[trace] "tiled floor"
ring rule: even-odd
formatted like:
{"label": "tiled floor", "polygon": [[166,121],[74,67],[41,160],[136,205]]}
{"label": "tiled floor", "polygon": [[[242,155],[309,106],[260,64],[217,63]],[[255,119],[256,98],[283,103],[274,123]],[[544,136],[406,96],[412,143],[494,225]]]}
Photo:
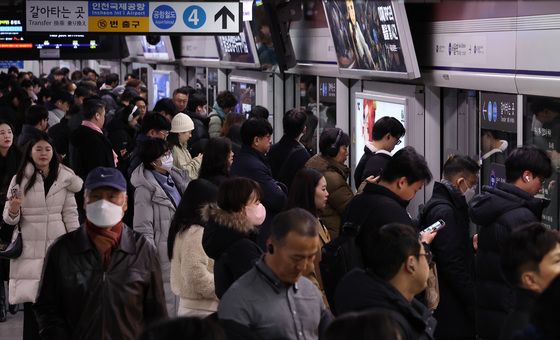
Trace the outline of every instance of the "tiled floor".
{"label": "tiled floor", "polygon": [[6,322],[0,324],[0,340],[21,340],[23,332],[23,310],[20,310],[17,314],[13,315],[8,313],[8,318]]}

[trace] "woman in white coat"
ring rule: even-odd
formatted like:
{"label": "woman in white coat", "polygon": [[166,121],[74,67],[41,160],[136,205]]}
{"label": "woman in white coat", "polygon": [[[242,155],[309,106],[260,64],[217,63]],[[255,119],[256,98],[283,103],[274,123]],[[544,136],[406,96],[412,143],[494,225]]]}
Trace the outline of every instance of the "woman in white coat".
{"label": "woman in white coat", "polygon": [[74,194],[81,190],[83,182],[72,170],[61,164],[50,140],[46,134],[41,134],[27,144],[24,154],[24,159],[17,173],[11,180],[8,193],[8,201],[4,208],[3,217],[6,223],[12,225],[20,225],[23,243],[23,251],[20,257],[11,260],[9,288],[9,303],[14,304],[24,303],[23,339],[39,339],[38,328],[32,308],[38,290],[43,264],[48,247],[60,236],[79,227],[78,213]]}
{"label": "woman in white coat", "polygon": [[131,184],[135,187],[134,202],[134,215],[133,222],[134,230],[144,235],[154,244],[157,249],[161,265],[167,308],[170,316],[176,315],[178,305],[176,297],[171,290],[170,281],[170,261],[167,255],[167,241],[170,224],[183,193],[188,183],[188,176],[186,171],[181,171],[173,167],[173,157],[166,141],[159,139],[149,139],[142,143],[140,154],[141,164],[135,169],[131,176]]}
{"label": "woman in white coat", "polygon": [[202,220],[201,209],[206,205],[217,201],[218,188],[214,184],[204,179],[198,179],[190,182],[184,194],[170,227],[168,241],[168,254],[171,261],[171,287],[173,291],[180,298],[177,316],[188,316],[205,317],[217,311],[218,299],[215,294],[214,283],[214,261],[207,256],[202,246],[202,240],[205,224]]}

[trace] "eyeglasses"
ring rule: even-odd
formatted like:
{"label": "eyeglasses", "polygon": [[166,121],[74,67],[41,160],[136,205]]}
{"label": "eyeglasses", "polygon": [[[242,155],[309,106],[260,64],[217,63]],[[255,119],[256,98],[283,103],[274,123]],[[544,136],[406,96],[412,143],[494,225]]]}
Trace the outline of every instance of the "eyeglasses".
{"label": "eyeglasses", "polygon": [[431,266],[433,263],[433,254],[431,252],[427,251],[424,253],[419,253],[418,256],[425,256],[426,258],[427,263]]}
{"label": "eyeglasses", "polygon": [[402,140],[400,139],[398,139],[395,144],[396,145],[400,145],[402,142]]}

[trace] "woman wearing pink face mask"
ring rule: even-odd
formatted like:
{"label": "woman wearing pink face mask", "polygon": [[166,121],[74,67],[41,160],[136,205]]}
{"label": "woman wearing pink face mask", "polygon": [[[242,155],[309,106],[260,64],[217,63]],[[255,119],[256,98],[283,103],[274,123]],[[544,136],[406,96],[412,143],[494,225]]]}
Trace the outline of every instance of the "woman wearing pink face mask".
{"label": "woman wearing pink face mask", "polygon": [[204,250],[208,256],[214,260],[214,278],[216,295],[219,299],[237,279],[253,267],[254,263],[261,257],[262,251],[255,242],[258,227],[262,224],[266,216],[266,210],[260,201],[261,195],[260,187],[255,181],[245,178],[233,178],[225,181],[220,186],[216,203],[210,204],[203,208],[202,215],[207,224],[205,228],[202,241]]}

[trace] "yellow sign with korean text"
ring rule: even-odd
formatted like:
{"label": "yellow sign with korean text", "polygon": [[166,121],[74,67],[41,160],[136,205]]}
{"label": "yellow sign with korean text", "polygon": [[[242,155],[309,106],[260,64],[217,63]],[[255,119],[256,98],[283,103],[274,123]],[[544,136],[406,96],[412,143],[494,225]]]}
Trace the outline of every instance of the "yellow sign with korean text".
{"label": "yellow sign with korean text", "polygon": [[90,16],[88,19],[88,32],[122,32],[129,33],[148,32],[150,26],[148,17],[94,17]]}

